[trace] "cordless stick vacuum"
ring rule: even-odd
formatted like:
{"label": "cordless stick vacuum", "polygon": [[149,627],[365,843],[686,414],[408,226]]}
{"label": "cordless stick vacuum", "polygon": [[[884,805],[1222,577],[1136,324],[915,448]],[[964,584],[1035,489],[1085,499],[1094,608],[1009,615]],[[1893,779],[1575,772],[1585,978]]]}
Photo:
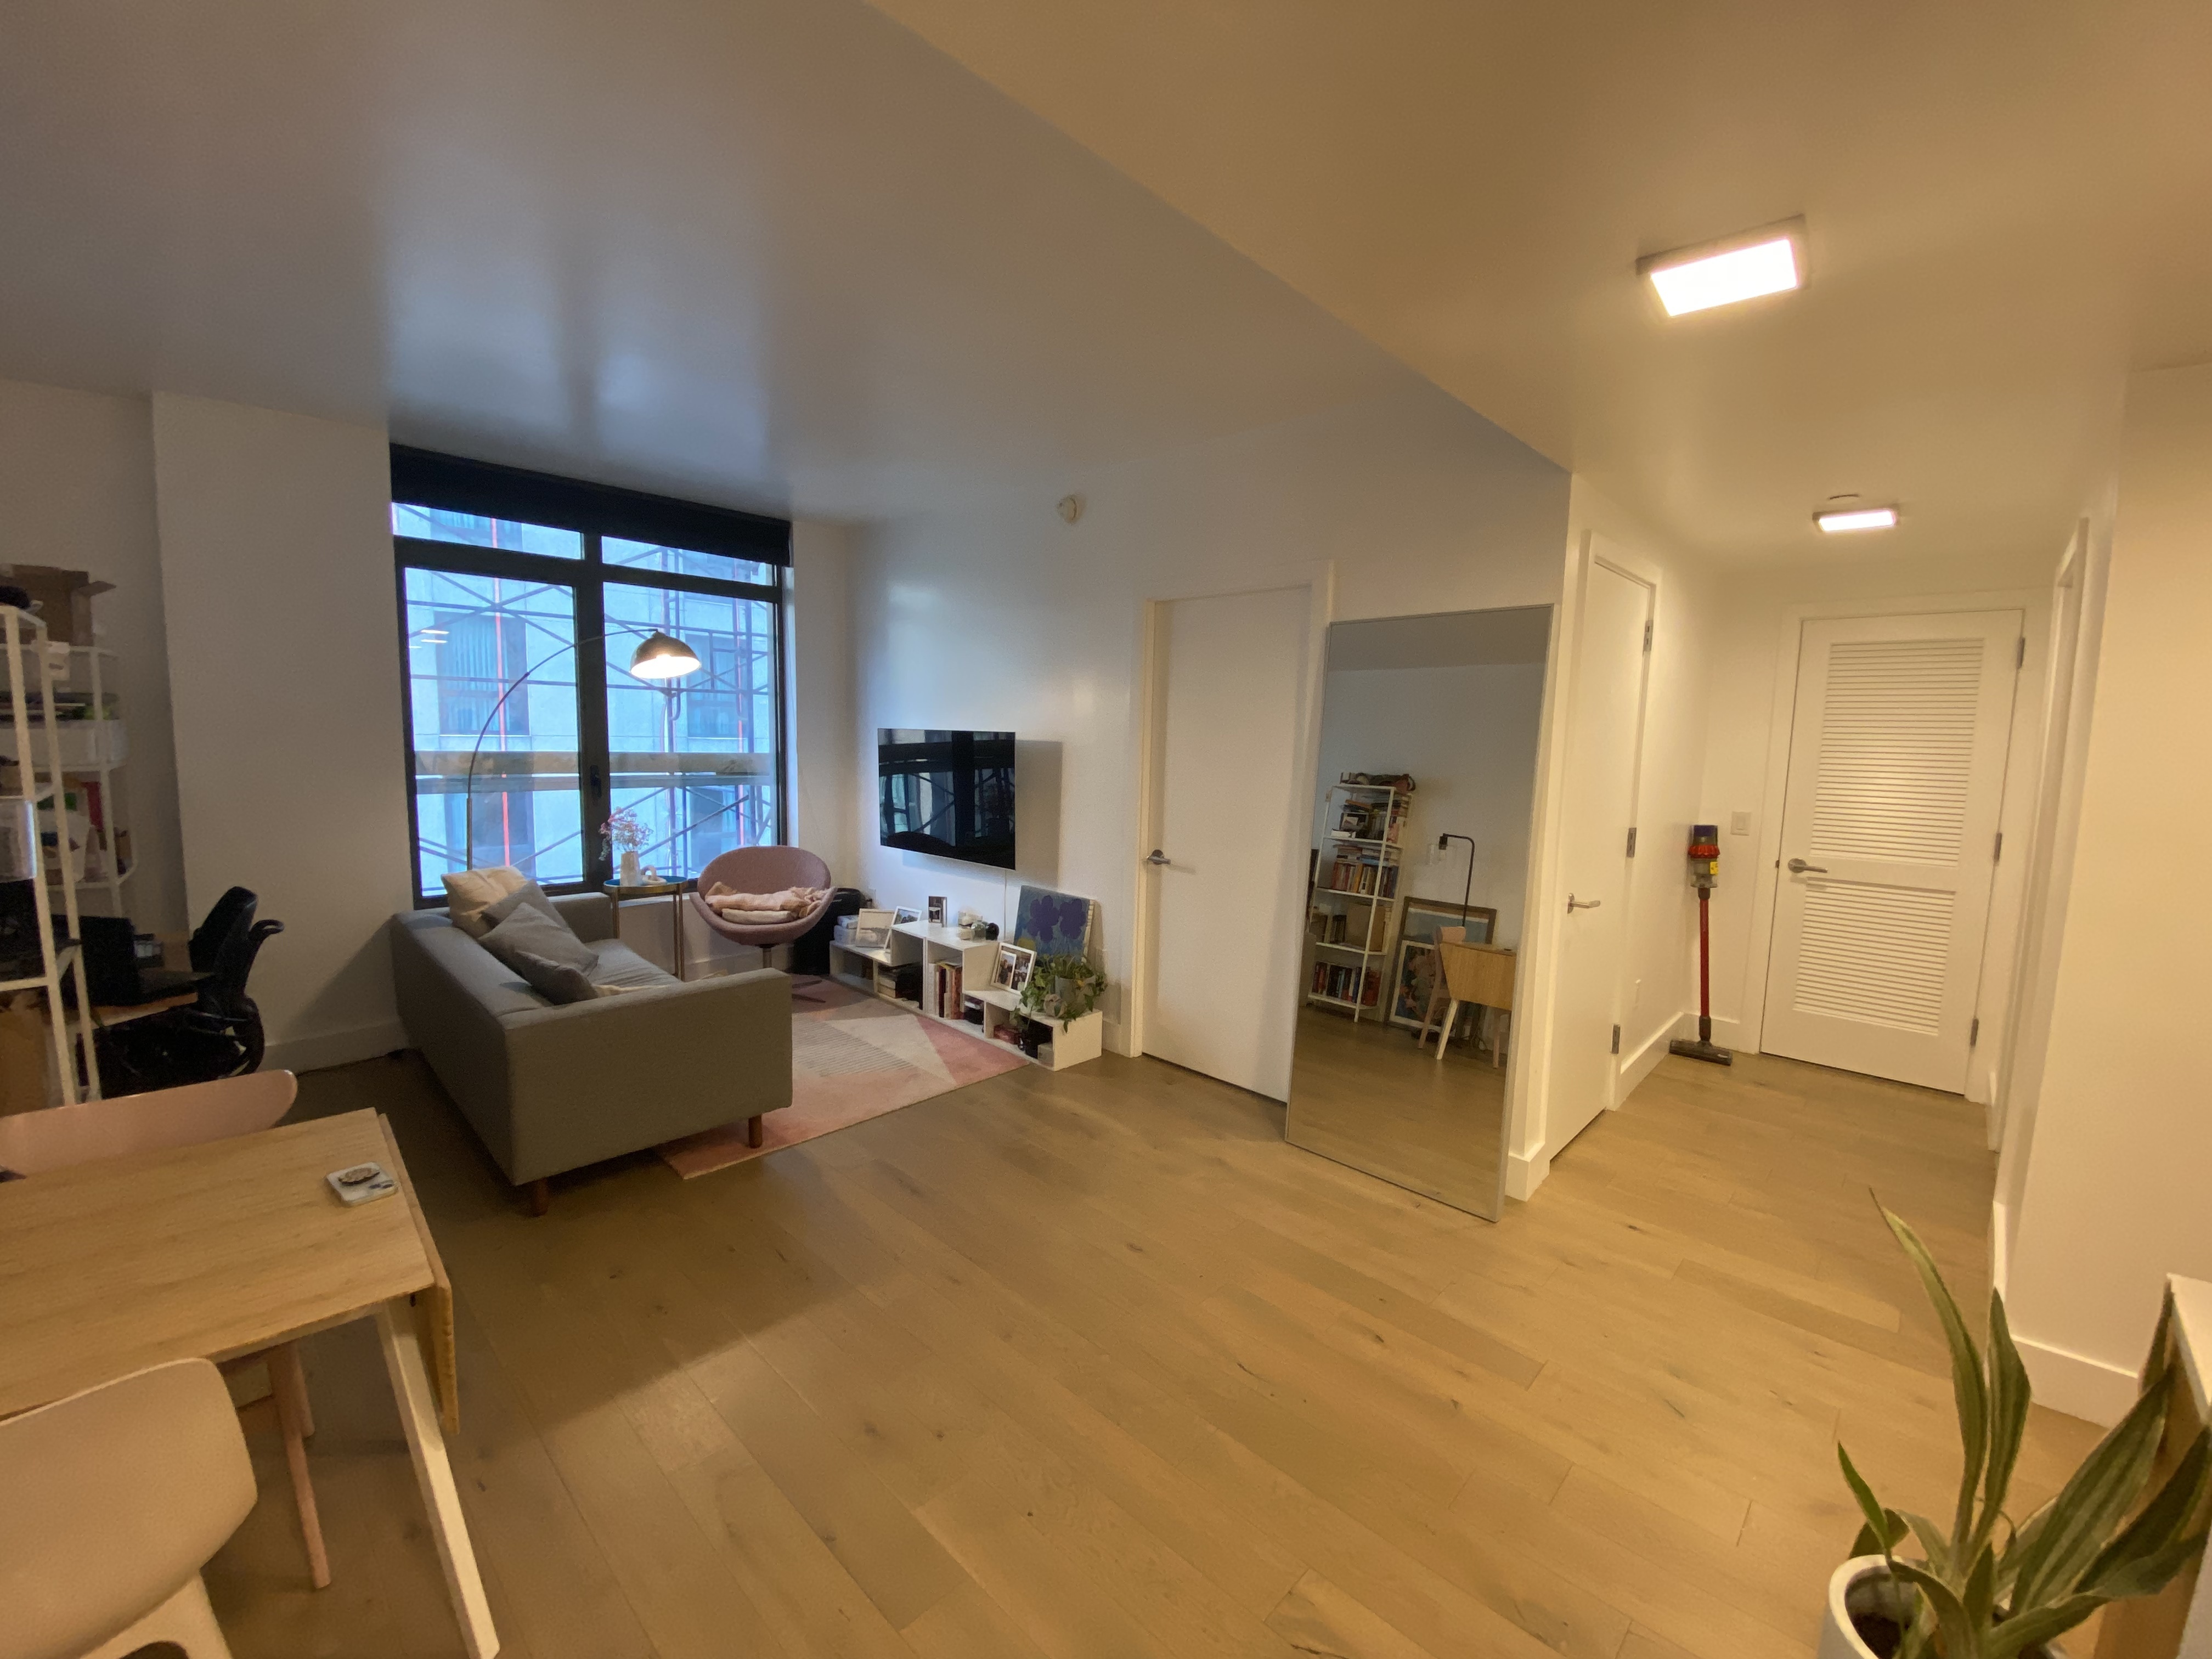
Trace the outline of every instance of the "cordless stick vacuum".
{"label": "cordless stick vacuum", "polygon": [[1688,853],[1692,881],[1698,891],[1699,925],[1699,1012],[1698,1040],[1674,1040],[1669,1046],[1672,1054],[1722,1065],[1732,1065],[1732,1052],[1717,1046],[1711,1041],[1709,900],[1716,883],[1719,849],[1717,824],[1692,824]]}

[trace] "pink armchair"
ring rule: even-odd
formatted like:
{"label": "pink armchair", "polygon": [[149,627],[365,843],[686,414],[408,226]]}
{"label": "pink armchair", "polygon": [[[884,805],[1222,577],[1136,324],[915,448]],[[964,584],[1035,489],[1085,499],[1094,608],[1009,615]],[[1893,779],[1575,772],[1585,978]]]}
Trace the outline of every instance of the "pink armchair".
{"label": "pink armchair", "polygon": [[[689,903],[711,931],[734,942],[766,950],[792,942],[816,926],[828,908],[831,877],[826,863],[813,853],[793,847],[771,845],[736,848],[715,857],[697,877],[696,890],[687,896]],[[825,896],[805,915],[778,924],[747,925],[726,921],[705,902],[704,896],[718,883],[740,892],[770,893],[797,886],[822,889]]]}

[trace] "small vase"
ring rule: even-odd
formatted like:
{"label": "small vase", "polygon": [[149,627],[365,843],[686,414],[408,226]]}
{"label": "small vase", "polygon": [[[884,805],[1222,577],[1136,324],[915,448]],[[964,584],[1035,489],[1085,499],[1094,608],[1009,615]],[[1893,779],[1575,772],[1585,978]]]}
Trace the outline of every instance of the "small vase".
{"label": "small vase", "polygon": [[638,855],[635,852],[625,851],[621,856],[619,881],[622,886],[633,887],[642,884],[642,873]]}

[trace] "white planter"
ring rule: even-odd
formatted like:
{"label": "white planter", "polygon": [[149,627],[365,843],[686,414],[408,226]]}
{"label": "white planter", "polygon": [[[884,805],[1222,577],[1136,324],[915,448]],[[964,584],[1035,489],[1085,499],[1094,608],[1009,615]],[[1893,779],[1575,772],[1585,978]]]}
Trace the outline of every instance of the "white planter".
{"label": "white planter", "polygon": [[[1831,1577],[1816,1659],[1876,1659],[1873,1650],[1859,1638],[1849,1616],[1853,1607],[1863,1612],[1876,1605],[1887,1571],[1885,1559],[1878,1554],[1855,1558],[1842,1564]],[[2064,1651],[2053,1643],[2028,1650],[2022,1659],[2065,1659]]]}

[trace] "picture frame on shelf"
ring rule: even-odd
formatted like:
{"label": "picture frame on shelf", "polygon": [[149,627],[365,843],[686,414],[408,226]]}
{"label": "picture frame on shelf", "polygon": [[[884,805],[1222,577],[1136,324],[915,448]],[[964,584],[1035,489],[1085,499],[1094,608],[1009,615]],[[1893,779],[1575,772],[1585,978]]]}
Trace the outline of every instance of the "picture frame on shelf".
{"label": "picture frame on shelf", "polygon": [[992,976],[992,988],[1019,993],[1025,988],[1034,967],[1035,952],[1024,947],[1010,944],[1000,943]]}
{"label": "picture frame on shelf", "polygon": [[927,921],[932,927],[944,927],[947,922],[947,898],[944,896],[930,896],[927,899]]}
{"label": "picture frame on shelf", "polygon": [[1400,939],[1433,945],[1441,927],[1465,926],[1468,944],[1493,944],[1497,915],[1494,908],[1415,897],[1406,899],[1400,929]]}
{"label": "picture frame on shelf", "polygon": [[920,921],[921,914],[911,907],[902,906],[896,909],[894,919],[894,926],[911,924]]}
{"label": "picture frame on shelf", "polygon": [[854,915],[850,942],[854,947],[863,950],[880,951],[887,945],[896,915],[892,910],[864,908]]}

